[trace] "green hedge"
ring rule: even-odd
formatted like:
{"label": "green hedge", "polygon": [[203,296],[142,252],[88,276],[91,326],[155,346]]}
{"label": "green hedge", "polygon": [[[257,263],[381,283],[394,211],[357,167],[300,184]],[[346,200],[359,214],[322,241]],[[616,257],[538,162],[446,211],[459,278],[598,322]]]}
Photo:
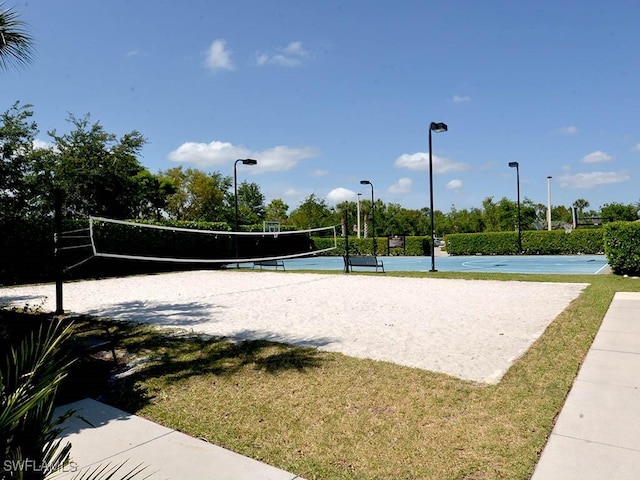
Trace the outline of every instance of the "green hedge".
{"label": "green hedge", "polygon": [[604,225],[604,248],[608,263],[615,274],[621,275],[640,276],[640,222],[612,222]]}
{"label": "green hedge", "polygon": [[[387,237],[376,237],[376,255],[385,256],[389,255],[394,256],[404,255],[411,256],[419,256],[430,255],[430,250],[428,237],[422,236],[407,236],[405,239],[405,249],[399,248],[391,248],[388,252],[387,247]],[[372,238],[359,238],[350,236],[348,240],[350,255],[373,255],[373,242]],[[333,247],[335,239],[326,237],[318,237],[314,236],[312,240],[316,250]],[[321,255],[330,256],[336,255],[343,256],[345,252],[344,244],[345,240],[343,237],[338,237],[337,242],[338,248],[321,254]]]}
{"label": "green hedge", "polygon": [[[603,231],[599,229],[576,229],[569,233],[559,230],[548,231],[544,230],[521,232],[522,249],[524,254],[537,255],[599,254],[604,252]],[[445,239],[447,252],[451,255],[514,255],[518,253],[518,232],[491,232],[489,233],[463,234],[454,234],[446,235]]]}

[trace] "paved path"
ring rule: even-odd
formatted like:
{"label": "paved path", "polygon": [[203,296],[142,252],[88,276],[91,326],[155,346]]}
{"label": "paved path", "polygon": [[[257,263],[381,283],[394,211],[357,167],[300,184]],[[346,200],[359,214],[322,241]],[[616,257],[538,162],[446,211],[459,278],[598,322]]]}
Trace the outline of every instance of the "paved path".
{"label": "paved path", "polygon": [[640,293],[619,292],[615,296],[569,394],[531,480],[637,480],[640,476]]}
{"label": "paved path", "polygon": [[72,463],[65,474],[55,476],[56,480],[73,478],[80,471],[93,470],[96,466],[117,465],[127,461],[121,472],[128,472],[141,463],[147,467],[139,478],[161,479],[192,480],[304,480],[298,476],[173,430],[91,399],[85,399],[56,409],[57,416],[73,407],[78,413],[65,423],[64,439],[72,443]]}

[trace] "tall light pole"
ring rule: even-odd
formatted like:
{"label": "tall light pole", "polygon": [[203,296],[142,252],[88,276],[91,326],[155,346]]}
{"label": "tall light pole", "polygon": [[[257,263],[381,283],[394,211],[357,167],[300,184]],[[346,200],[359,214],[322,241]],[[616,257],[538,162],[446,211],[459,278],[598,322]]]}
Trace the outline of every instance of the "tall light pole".
{"label": "tall light pole", "polygon": [[547,200],[547,218],[548,230],[550,231],[552,230],[551,219],[551,198],[550,181],[552,178],[552,176],[547,176],[548,197]]}
{"label": "tall light pole", "polygon": [[371,189],[371,204],[372,202],[371,211],[372,234],[373,244],[373,255],[376,256],[376,242],[375,231],[374,198],[374,187],[372,183],[368,180],[361,180],[359,184],[366,184],[370,185]]}
{"label": "tall light pole", "polygon": [[432,139],[432,132],[440,133],[448,131],[448,126],[444,123],[431,122],[429,129],[429,172],[430,194],[430,211],[431,237],[430,241],[431,257],[431,267],[430,272],[436,272],[435,265],[435,240],[434,217],[433,183]]}
{"label": "tall light pole", "polygon": [[362,194],[361,193],[357,193],[357,239],[361,238],[361,225],[360,218],[361,214],[360,211],[360,198]]}
{"label": "tall light pole", "polygon": [[[234,231],[239,231],[238,208],[237,180],[237,165],[240,161],[244,165],[256,165],[258,160],[250,159],[237,159],[234,164],[234,193],[235,215],[235,227]],[[237,236],[236,234],[234,243],[235,247],[235,255],[238,259],[238,251]],[[239,263],[237,266],[239,267]]]}
{"label": "tall light pole", "polygon": [[521,230],[521,225],[520,202],[520,193],[519,170],[519,162],[509,162],[508,166],[512,168],[516,168],[517,176],[517,220],[518,242],[518,254],[522,254]]}

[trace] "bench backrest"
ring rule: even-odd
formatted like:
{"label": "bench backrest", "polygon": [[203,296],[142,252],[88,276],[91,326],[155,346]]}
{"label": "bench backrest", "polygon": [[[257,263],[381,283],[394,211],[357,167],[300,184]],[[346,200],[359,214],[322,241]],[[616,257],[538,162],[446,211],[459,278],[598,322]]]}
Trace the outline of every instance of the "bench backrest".
{"label": "bench backrest", "polygon": [[370,256],[353,256],[348,258],[351,265],[362,266],[377,266],[377,258]]}
{"label": "bench backrest", "polygon": [[275,266],[279,265],[279,262],[276,260],[262,260],[264,261],[260,261],[256,262],[257,265],[270,266]]}

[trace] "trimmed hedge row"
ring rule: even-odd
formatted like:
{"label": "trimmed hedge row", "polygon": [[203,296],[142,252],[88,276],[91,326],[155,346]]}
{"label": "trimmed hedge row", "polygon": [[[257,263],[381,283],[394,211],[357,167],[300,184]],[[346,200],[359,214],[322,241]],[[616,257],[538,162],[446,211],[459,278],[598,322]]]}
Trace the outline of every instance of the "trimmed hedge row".
{"label": "trimmed hedge row", "polygon": [[[395,248],[387,249],[387,237],[376,237],[376,251],[377,255],[384,255],[399,256],[403,255],[412,256],[417,256],[430,255],[430,247],[428,237],[422,236],[407,236],[405,239],[405,248]],[[350,255],[373,255],[373,238],[359,238],[350,236],[348,240]],[[334,247],[334,238],[312,236],[311,238],[316,250]],[[319,255],[329,256],[333,256],[337,255],[342,256],[345,254],[344,237],[337,237],[337,250],[330,250]]]}
{"label": "trimmed hedge row", "polygon": [[[604,252],[603,230],[599,229],[576,229],[569,233],[560,230],[546,231],[547,230],[521,232],[522,249],[524,254],[537,255],[599,254]],[[451,255],[513,255],[518,254],[518,232],[491,232],[489,233],[465,234],[449,234],[445,238],[447,252]]]}
{"label": "trimmed hedge row", "polygon": [[604,225],[604,247],[608,262],[613,272],[619,275],[640,276],[640,222],[611,222]]}

